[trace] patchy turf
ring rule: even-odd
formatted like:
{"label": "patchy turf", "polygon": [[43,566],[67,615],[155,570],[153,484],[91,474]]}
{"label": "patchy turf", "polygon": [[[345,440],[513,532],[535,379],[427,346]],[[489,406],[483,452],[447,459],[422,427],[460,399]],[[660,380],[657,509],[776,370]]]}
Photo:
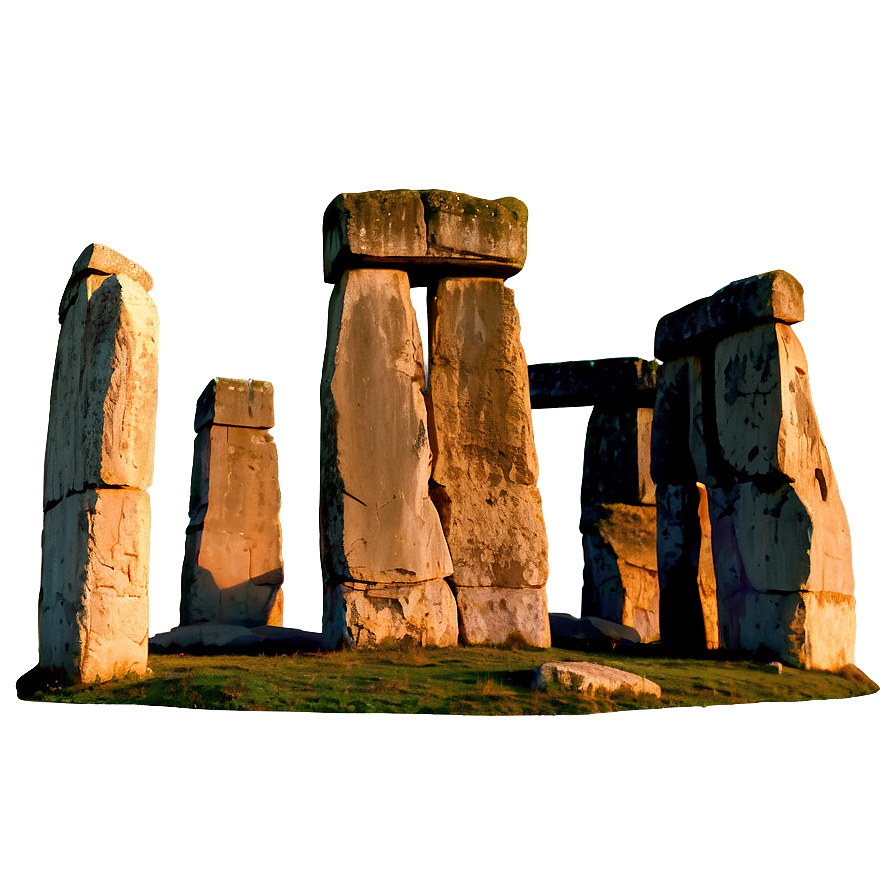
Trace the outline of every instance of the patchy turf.
{"label": "patchy turf", "polygon": [[[665,707],[842,698],[875,693],[879,687],[853,665],[839,674],[786,668],[780,675],[762,663],[740,660],[666,658],[615,653],[586,653],[572,649],[408,648],[283,656],[182,656],[150,654],[151,672],[143,679],[131,677],[102,684],[67,686],[22,677],[19,695],[24,699],[50,702],[132,704],[210,709],[318,712],[375,712],[495,715],[576,714]],[[663,698],[625,693],[589,696],[551,686],[542,692],[531,690],[534,668],[546,661],[586,661],[602,663],[644,676],[660,685]]]}

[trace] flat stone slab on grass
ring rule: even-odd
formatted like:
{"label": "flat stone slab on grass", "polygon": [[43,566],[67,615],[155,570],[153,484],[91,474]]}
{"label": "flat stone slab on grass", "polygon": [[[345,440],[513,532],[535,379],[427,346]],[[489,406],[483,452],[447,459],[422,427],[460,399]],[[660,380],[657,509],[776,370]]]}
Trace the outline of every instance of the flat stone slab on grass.
{"label": "flat stone slab on grass", "polygon": [[542,689],[551,682],[555,682],[564,687],[586,693],[601,691],[612,694],[622,689],[629,689],[636,694],[650,694],[658,698],[661,697],[661,689],[657,684],[643,677],[611,667],[587,662],[553,662],[543,664],[535,670],[535,676],[532,687]]}

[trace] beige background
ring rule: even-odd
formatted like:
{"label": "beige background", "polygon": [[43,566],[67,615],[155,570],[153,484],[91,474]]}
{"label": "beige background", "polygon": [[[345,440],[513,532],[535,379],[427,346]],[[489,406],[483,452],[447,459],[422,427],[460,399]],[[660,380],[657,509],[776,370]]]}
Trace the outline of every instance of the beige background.
{"label": "beige background", "polygon": [[[331,7],[285,4],[19,5],[5,13],[2,110],[5,436],[1,450],[7,497],[0,542],[7,572],[3,661],[6,807],[16,820],[3,873],[20,893],[51,892],[90,877],[91,892],[243,892],[254,880],[303,888],[316,879],[377,892],[559,892],[577,887],[686,892],[876,892],[887,840],[876,810],[893,799],[885,720],[893,717],[890,635],[893,629],[890,448],[893,206],[892,57],[885,4],[859,4],[847,15],[822,4],[663,4],[350,3]],[[337,192],[398,187],[445,187],[488,198],[516,195],[529,206],[529,261],[513,287],[529,362],[652,354],[653,325],[662,314],[744,276],[783,266],[805,287],[806,319],[796,330],[808,356],[813,398],[852,528],[858,608],[857,663],[885,689],[873,698],[832,703],[682,710],[575,719],[369,718],[218,714],[156,709],[26,705],[14,700],[13,681],[37,660],[42,461],[60,296],[72,263],[88,242],[106,242],[150,271],[161,320],[160,380],[150,581],[151,633],[176,625],[196,398],[212,376],[265,379],[274,383],[283,508],[285,624],[310,629],[320,624],[317,512],[318,389],[330,288],[322,280],[321,217]],[[550,551],[549,608],[578,613],[581,578],[578,495],[587,410],[535,411],[534,422]]]}

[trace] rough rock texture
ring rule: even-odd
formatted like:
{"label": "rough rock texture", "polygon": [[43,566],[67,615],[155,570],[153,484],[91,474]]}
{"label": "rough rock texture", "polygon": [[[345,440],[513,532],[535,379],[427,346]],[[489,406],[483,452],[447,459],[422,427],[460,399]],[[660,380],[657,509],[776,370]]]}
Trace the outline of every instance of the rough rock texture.
{"label": "rough rock texture", "polygon": [[582,616],[594,616],[635,628],[643,643],[658,640],[660,631],[656,539],[656,508],[651,506],[635,506],[627,504],[609,504],[592,507],[592,521],[589,526],[583,526],[583,545],[585,561],[582,600]]}
{"label": "rough rock texture", "polygon": [[374,647],[390,643],[408,642],[422,646],[448,647],[458,643],[458,614],[454,597],[447,583],[442,578],[428,581],[405,584],[372,584],[350,581],[325,588],[322,640],[323,649],[330,650],[342,647]]}
{"label": "rough rock texture", "polygon": [[332,293],[321,392],[321,555],[325,586],[351,581],[388,584],[420,582],[447,576],[452,572],[451,557],[428,489],[432,460],[423,390],[425,382],[420,338],[410,297],[407,274],[390,270],[353,270],[347,272]]}
{"label": "rough rock texture", "polygon": [[152,482],[158,373],[158,315],[152,299],[140,285],[123,274],[104,278],[92,292],[87,279],[80,282],[76,299],[61,325],[52,385],[44,474],[44,506],[91,487],[121,486],[147,489]]}
{"label": "rough rock texture", "polygon": [[273,386],[268,382],[257,380],[243,380],[223,378],[216,378],[211,381],[198,399],[194,421],[194,429],[197,433],[204,425],[211,424],[269,429],[275,425],[274,415]]}
{"label": "rough rock texture", "polygon": [[658,363],[634,357],[628,357],[528,365],[531,408],[535,409],[580,406],[599,406],[603,411],[616,406],[653,408]]}
{"label": "rough rock texture", "polygon": [[148,630],[149,497],[144,490],[152,482],[157,394],[159,321],[155,305],[147,293],[153,279],[138,265],[105,246],[93,243],[78,258],[60,304],[60,331],[52,384],[44,470],[44,525],[39,614],[40,666],[46,671],[55,670],[74,682],[105,680],[131,672],[142,675],[146,669]]}
{"label": "rough rock texture", "polygon": [[[281,587],[284,578],[279,518],[280,498],[277,449],[267,429],[214,423],[200,427],[195,440],[188,529],[182,578],[181,625],[209,622],[250,626],[282,624],[283,598]],[[249,420],[254,405],[254,418],[264,423],[273,420],[273,388],[270,383],[234,380],[218,379],[212,381],[199,399],[196,420],[200,425],[207,419]]]}
{"label": "rough rock texture", "polygon": [[732,282],[709,297],[694,302],[664,316],[657,324],[654,351],[656,357],[666,361],[697,352],[706,344],[710,344],[726,335],[744,330],[760,322],[774,320],[789,324],[804,320],[803,287],[787,272],[778,270]]}
{"label": "rough rock texture", "polygon": [[603,692],[612,694],[624,689],[630,690],[636,694],[649,694],[657,698],[661,698],[661,689],[657,684],[643,677],[611,667],[587,662],[551,662],[543,664],[536,669],[532,687],[542,689],[550,683],[556,683],[568,688],[586,693]]}
{"label": "rough rock texture", "polygon": [[[445,278],[430,293],[430,374],[429,378],[430,434],[435,449],[431,488],[454,564],[451,580],[456,589],[486,589],[491,601],[501,588],[508,589],[503,598],[509,605],[519,600],[520,610],[510,609],[508,625],[540,604],[540,618],[525,629],[535,639],[549,634],[544,586],[548,577],[547,542],[537,482],[538,471],[528,393],[528,371],[519,338],[520,328],[512,292],[499,280],[487,278]],[[461,629],[472,639],[498,643],[507,626],[496,619],[494,632],[479,634],[480,623],[464,622],[465,607],[485,606],[479,598],[462,600],[458,590]]]}
{"label": "rough rock texture", "polygon": [[550,625],[547,610],[547,596],[545,587],[524,588],[486,587],[455,587],[461,642],[468,645],[485,644],[494,644],[498,645],[517,640],[536,647],[550,647]]}
{"label": "rough rock texture", "polygon": [[633,408],[624,411],[604,412],[596,406],[589,419],[585,443],[581,494],[582,526],[589,526],[592,522],[592,512],[606,503],[655,504],[655,487],[650,473],[651,461],[651,434],[653,409]]}
{"label": "rough rock texture", "polygon": [[490,276],[507,278],[522,269],[526,254],[527,209],[523,203],[511,197],[498,200],[486,200],[448,191],[392,190],[338,195],[323,214],[324,281],[337,284],[346,269],[381,267],[405,270],[415,285],[430,282],[444,275],[447,270],[477,270]]}
{"label": "rough rock texture", "polygon": [[140,675],[146,672],[148,633],[148,579],[150,524],[150,496],[142,490],[123,488],[91,490],[66,497],[45,512],[42,542],[43,550],[39,604],[40,666],[46,669],[58,669],[75,682],[105,680],[131,672]]}

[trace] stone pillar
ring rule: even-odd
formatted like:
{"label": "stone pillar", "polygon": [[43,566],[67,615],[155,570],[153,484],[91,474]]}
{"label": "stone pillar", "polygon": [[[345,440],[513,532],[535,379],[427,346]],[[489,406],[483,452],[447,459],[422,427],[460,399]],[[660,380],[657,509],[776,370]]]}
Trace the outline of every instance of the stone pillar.
{"label": "stone pillar", "polygon": [[730,284],[718,293],[664,317],[657,326],[657,355],[666,358],[698,357],[703,381],[700,425],[705,474],[717,589],[720,637],[723,646],[754,651],[764,649],[791,665],[832,670],[854,661],[855,624],[851,551],[848,524],[811,401],[805,355],[790,325],[803,319],[802,286],[786,272],[776,271]]}
{"label": "stone pillar", "polygon": [[535,646],[550,646],[546,589],[548,571],[546,534],[542,512],[528,388],[528,370],[519,337],[520,327],[512,293],[499,278],[444,278],[429,292],[431,433],[435,454],[432,488],[455,568],[450,580],[457,599],[461,637],[467,644],[502,643],[514,635]]}
{"label": "stone pillar", "polygon": [[78,257],[58,311],[61,326],[52,385],[45,461],[43,550],[39,607],[40,667],[59,671],[74,682],[91,682],[146,671],[148,639],[148,582],[150,503],[146,490],[152,482],[158,370],[158,314],[149,293],[153,279],[138,265],[105,246],[93,243]]}
{"label": "stone pillar", "polygon": [[[481,294],[493,327],[487,336],[504,340],[490,349],[502,364],[523,368],[510,391],[518,409],[517,422],[529,416],[525,366],[511,294],[502,281],[520,270],[525,259],[527,211],[515,198],[490,201],[441,190],[340,194],[324,214],[324,278],[333,285],[322,386],[321,475],[321,552],[324,581],[324,645],[375,645],[391,639],[438,645],[458,643],[458,608],[449,581],[477,575],[466,570],[467,557],[453,558],[456,548],[443,532],[446,485],[434,480],[433,491],[442,512],[442,521],[429,492],[436,438],[449,442],[462,436],[440,423],[445,409],[456,406],[458,398],[439,388],[427,412],[422,347],[409,293],[410,286],[429,286],[432,306],[438,293],[470,286],[469,301]],[[547,555],[536,558],[526,535],[526,559],[508,558],[537,570],[512,576],[513,594],[496,596],[500,612],[475,624],[461,607],[461,626],[467,641],[503,642],[516,631],[532,643],[548,643],[549,634],[543,590]],[[495,469],[513,485],[511,497],[501,496],[501,488],[478,495],[467,481],[464,495],[454,495],[459,507],[480,505],[479,551],[496,556],[507,543],[507,521],[491,514],[488,502],[498,496],[525,511],[523,524],[543,533],[532,464],[517,483],[514,472]],[[535,455],[530,436],[513,435],[505,450],[510,454]],[[493,598],[481,590],[504,586],[483,573],[477,580],[483,607]],[[484,391],[471,410],[478,418],[489,414]],[[485,390],[497,383],[497,372],[483,370]],[[446,333],[435,308],[429,330]],[[497,448],[487,444],[482,464],[491,464]],[[459,309],[465,328],[476,324]]]}
{"label": "stone pillar", "polygon": [[190,503],[182,581],[180,625],[193,625],[208,622],[242,626],[283,625],[283,566],[279,517],[280,499],[277,449],[268,430],[274,425],[273,386],[265,381],[218,378],[211,381],[198,399],[194,423],[195,437]]}

